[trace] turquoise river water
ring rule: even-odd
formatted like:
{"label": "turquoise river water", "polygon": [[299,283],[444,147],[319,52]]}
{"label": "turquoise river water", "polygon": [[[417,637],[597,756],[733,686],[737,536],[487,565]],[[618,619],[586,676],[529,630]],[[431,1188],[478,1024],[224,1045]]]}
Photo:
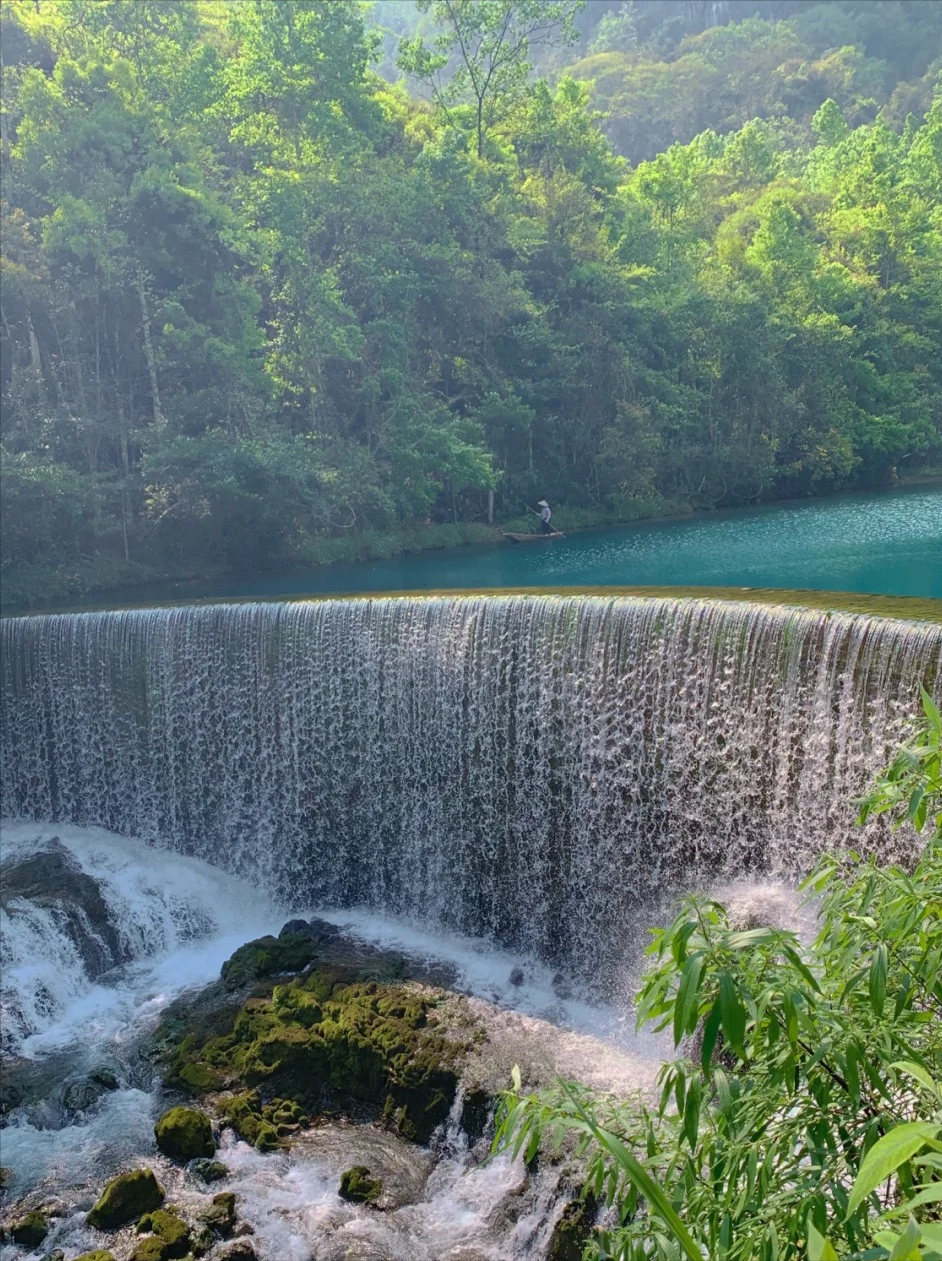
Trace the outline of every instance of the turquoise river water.
{"label": "turquoise river water", "polygon": [[[710,515],[690,520],[648,523],[578,532],[561,539],[522,544],[505,543],[481,548],[424,553],[381,562],[326,566],[307,571],[238,577],[209,583],[182,583],[147,589],[147,599],[155,601],[209,597],[268,597],[446,589],[470,589],[612,585],[727,586],[823,590],[942,598],[942,487],[932,486],[899,491],[859,494]],[[559,509],[553,522],[566,531],[566,509]]]}

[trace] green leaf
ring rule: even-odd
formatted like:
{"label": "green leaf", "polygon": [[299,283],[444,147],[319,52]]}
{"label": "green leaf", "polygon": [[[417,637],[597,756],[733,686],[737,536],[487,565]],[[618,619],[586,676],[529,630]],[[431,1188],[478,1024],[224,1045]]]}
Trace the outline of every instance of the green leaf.
{"label": "green leaf", "polygon": [[847,1218],[851,1216],[862,1201],[880,1186],[904,1163],[937,1134],[939,1126],[924,1122],[909,1122],[895,1127],[877,1141],[864,1158],[852,1189],[848,1205]]}
{"label": "green leaf", "polygon": [[648,1202],[651,1211],[660,1217],[673,1234],[689,1261],[703,1261],[703,1255],[665,1193],[641,1163],[620,1139],[600,1127],[582,1106],[577,1097],[568,1085],[563,1085],[577,1114],[602,1148],[607,1151],[631,1183],[635,1185]]}
{"label": "green leaf", "polygon": [[701,1066],[704,1073],[709,1073],[713,1054],[718,1036],[721,1023],[721,1013],[718,1001],[714,1003],[704,1023],[703,1030],[701,1054]]}
{"label": "green leaf", "polygon": [[808,1236],[808,1261],[839,1261],[838,1255],[831,1243],[818,1232],[809,1217],[807,1228]]}
{"label": "green leaf", "polygon": [[719,989],[719,1003],[723,1031],[727,1040],[741,1058],[745,1058],[744,1039],[747,1015],[746,1010],[740,1000],[732,973],[724,972],[720,974]]}
{"label": "green leaf", "polygon": [[883,1013],[886,996],[886,986],[888,962],[888,951],[885,943],[880,943],[874,955],[871,965],[869,976],[869,989],[871,1004],[875,1014],[880,1018]]}
{"label": "green leaf", "polygon": [[704,954],[698,953],[689,956],[685,963],[674,1007],[673,1026],[674,1046],[678,1045],[686,1033],[692,1031],[697,999],[697,993],[704,966]]}
{"label": "green leaf", "polygon": [[892,1249],[888,1261],[919,1261],[921,1251],[916,1247],[921,1237],[919,1227],[914,1218],[910,1217],[905,1230]]}
{"label": "green leaf", "polygon": [[890,1067],[901,1071],[912,1077],[934,1095],[939,1096],[940,1090],[939,1086],[934,1080],[930,1074],[923,1066],[908,1060],[891,1062]]}
{"label": "green leaf", "polygon": [[683,1114],[683,1124],[684,1134],[692,1151],[696,1147],[699,1131],[699,1123],[702,1094],[702,1086],[700,1077],[693,1077],[688,1086]]}

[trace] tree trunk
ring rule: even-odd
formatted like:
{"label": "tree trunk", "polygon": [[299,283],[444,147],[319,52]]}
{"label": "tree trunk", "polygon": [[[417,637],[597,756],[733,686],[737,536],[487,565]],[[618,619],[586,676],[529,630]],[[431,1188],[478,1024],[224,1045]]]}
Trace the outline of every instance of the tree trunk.
{"label": "tree trunk", "polygon": [[493,526],[494,522],[494,491],[492,487],[488,491],[487,521],[489,525]]}
{"label": "tree trunk", "polygon": [[33,369],[37,374],[41,374],[42,368],[41,358],[38,340],[35,331],[32,319],[31,313],[27,312],[26,320],[27,324],[30,354],[31,365]]}
{"label": "tree trunk", "polygon": [[150,327],[150,320],[145,287],[143,269],[138,265],[136,273],[136,284],[141,310],[143,337],[145,353],[151,387],[154,421],[157,428],[163,428],[165,424],[161,409],[158,380]]}

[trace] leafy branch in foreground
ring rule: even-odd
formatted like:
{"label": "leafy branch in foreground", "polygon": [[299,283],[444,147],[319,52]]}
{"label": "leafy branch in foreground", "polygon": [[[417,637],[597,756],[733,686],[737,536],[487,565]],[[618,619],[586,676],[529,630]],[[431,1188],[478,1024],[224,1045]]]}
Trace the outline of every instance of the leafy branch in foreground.
{"label": "leafy branch in foreground", "polygon": [[585,1166],[585,1188],[609,1204],[614,1224],[596,1229],[586,1255],[629,1261],[707,1258],[711,1261],[909,1261],[942,1259],[942,791],[939,780],[939,710],[924,692],[925,718],[866,798],[859,818],[885,811],[921,830],[933,820],[926,847],[911,871],[881,866],[854,853],[825,856],[802,888],[818,901],[818,934],[808,947],[792,932],[770,927],[739,930],[718,902],[689,897],[671,925],[655,934],[639,997],[639,1024],[670,1029],[681,1058],[662,1066],[659,1102],[614,1103],[566,1082],[542,1096],[523,1095],[518,1080],[501,1107],[496,1146],[531,1158],[543,1145],[556,1150],[571,1141]]}

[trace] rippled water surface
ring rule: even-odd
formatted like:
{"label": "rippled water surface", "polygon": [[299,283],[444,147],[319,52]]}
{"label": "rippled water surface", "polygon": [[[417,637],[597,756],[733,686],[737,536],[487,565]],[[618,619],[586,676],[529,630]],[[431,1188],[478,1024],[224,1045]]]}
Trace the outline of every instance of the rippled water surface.
{"label": "rippled water surface", "polygon": [[[531,586],[644,585],[737,586],[824,590],[942,598],[942,486],[848,496],[711,515],[694,520],[651,523],[574,533],[565,538],[520,545],[507,543],[480,549],[422,554],[381,562],[320,567],[316,570],[150,589],[147,597],[153,600],[207,596],[269,596],[451,588],[460,589]],[[566,508],[558,508],[554,520],[566,531]]]}

